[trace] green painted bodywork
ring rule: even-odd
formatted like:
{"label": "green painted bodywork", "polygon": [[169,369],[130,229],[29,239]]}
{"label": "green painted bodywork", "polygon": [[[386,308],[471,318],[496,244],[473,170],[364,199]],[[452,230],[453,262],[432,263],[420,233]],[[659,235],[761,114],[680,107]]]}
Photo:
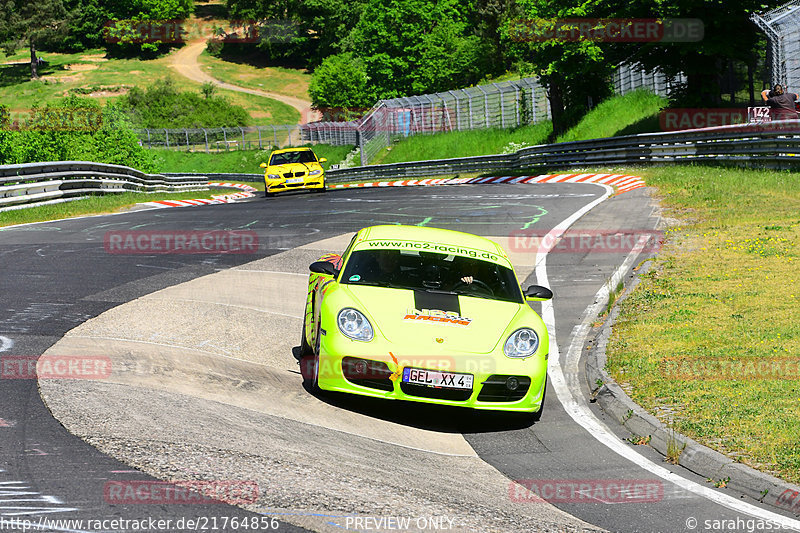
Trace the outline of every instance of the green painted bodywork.
{"label": "green painted bodywork", "polygon": [[[375,397],[506,411],[538,412],[543,400],[549,346],[547,329],[538,314],[523,300],[511,302],[459,295],[460,316],[471,321],[466,326],[443,322],[407,319],[407,315],[415,315],[413,290],[342,283],[333,276],[311,272],[303,333],[308,346],[313,347],[318,360],[318,384],[320,389]],[[436,251],[491,261],[514,270],[504,250],[490,239],[455,231],[414,226],[375,226],[358,231],[342,256],[331,254],[322,257],[337,266],[336,278],[340,276],[352,251],[368,249],[399,249]],[[407,395],[400,389],[399,382],[403,367],[437,369],[473,374],[473,394],[464,402]],[[395,374],[394,391],[383,391],[350,382],[343,376],[341,362],[347,356],[385,362]],[[486,402],[477,400],[483,381],[493,374],[528,376],[531,380],[530,388],[522,399],[510,402]],[[336,322],[339,311],[346,307],[354,308],[364,314],[372,326],[375,336],[368,342],[353,340],[341,333]],[[502,350],[506,340],[513,332],[522,327],[532,328],[539,336],[539,348],[532,356],[522,359],[507,357]]]}

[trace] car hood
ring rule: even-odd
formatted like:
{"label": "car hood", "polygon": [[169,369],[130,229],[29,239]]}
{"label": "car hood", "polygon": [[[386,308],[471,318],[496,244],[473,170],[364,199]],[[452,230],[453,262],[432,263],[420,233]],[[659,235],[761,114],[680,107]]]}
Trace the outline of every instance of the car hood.
{"label": "car hood", "polygon": [[347,284],[342,286],[349,294],[359,310],[366,313],[373,325],[388,341],[401,347],[400,353],[438,353],[442,352],[487,353],[493,350],[521,308],[521,304],[457,295],[439,295],[427,292]]}
{"label": "car hood", "polygon": [[272,165],[267,168],[268,173],[279,174],[283,174],[289,172],[302,172],[321,169],[321,166],[317,163],[309,163],[305,164],[299,163],[287,163],[289,164],[276,165]]}

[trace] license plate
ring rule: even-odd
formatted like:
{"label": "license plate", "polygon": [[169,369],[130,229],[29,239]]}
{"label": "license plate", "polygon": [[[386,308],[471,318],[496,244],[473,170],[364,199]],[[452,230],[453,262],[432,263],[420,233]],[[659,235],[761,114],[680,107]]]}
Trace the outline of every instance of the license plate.
{"label": "license plate", "polygon": [[473,385],[473,375],[411,368],[403,368],[403,382],[420,385],[442,388],[465,389],[471,390]]}
{"label": "license plate", "polygon": [[304,182],[304,178],[290,178],[286,180],[286,183],[289,184],[303,183]]}

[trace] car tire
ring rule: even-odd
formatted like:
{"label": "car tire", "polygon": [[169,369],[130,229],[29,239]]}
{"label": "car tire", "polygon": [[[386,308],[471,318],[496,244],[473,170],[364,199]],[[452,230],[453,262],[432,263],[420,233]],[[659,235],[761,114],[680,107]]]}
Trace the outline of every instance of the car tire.
{"label": "car tire", "polygon": [[272,193],[268,192],[265,190],[264,198],[270,198],[274,197],[275,193]]}
{"label": "car tire", "polygon": [[313,350],[311,374],[309,385],[312,392],[316,393],[320,392],[319,381],[320,352],[320,337],[319,326],[316,334],[315,345]]}
{"label": "car tire", "polygon": [[301,333],[300,356],[303,357],[313,355],[313,349],[308,343],[306,339],[306,324],[304,319],[304,321]]}

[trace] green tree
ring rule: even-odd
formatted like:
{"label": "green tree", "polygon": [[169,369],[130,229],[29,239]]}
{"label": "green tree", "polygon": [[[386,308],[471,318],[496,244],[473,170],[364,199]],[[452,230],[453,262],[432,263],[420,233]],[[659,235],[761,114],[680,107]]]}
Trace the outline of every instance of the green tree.
{"label": "green tree", "polygon": [[477,82],[491,61],[485,48],[472,30],[466,15],[472,8],[472,3],[455,0],[370,0],[348,38],[348,49],[363,60],[368,74],[380,97],[385,98],[460,87]]}
{"label": "green tree", "polygon": [[23,46],[27,46],[30,51],[31,79],[38,78],[37,44],[43,40],[58,34],[66,34],[67,28],[68,14],[62,0],[38,0],[34,2],[27,0],[5,0],[2,4],[2,11],[0,15],[0,42],[6,53],[10,55]]}
{"label": "green tree", "polygon": [[553,24],[556,20],[607,16],[602,7],[604,0],[572,0],[556,3],[545,0],[517,0],[516,5],[516,19],[509,19],[504,28],[504,33],[510,44],[510,54],[514,59],[528,63],[546,89],[551,110],[554,136],[564,132],[586,112],[588,101],[598,102],[611,93],[610,81],[613,65],[608,59],[602,43],[591,41],[570,42],[557,39],[533,40],[528,33],[519,31],[519,24],[527,20],[536,20],[538,24]]}
{"label": "green tree", "polygon": [[327,57],[313,73],[309,86],[309,92],[314,108],[320,110],[327,119],[340,120],[350,120],[362,110],[371,106],[375,100],[374,92],[371,87],[364,63],[349,52]]}
{"label": "green tree", "polygon": [[[327,57],[343,50],[342,45],[354,24],[359,18],[366,0],[350,0],[344,2],[340,0],[286,0],[282,1],[264,0],[228,0],[227,5],[232,19],[259,21],[261,26],[259,48],[270,60],[299,64],[308,68],[315,68]],[[242,44],[225,45],[228,54],[245,52]]]}
{"label": "green tree", "polygon": [[785,3],[784,0],[694,0],[613,0],[606,4],[606,9],[620,16],[644,18],[697,18],[704,24],[704,34],[701,40],[694,42],[658,42],[642,44],[620,44],[610,47],[612,56],[616,60],[634,60],[649,69],[659,68],[665,74],[673,76],[682,72],[688,80],[679,97],[682,106],[712,106],[720,104],[720,86],[731,62],[749,63],[752,69],[758,55],[753,52],[764,47],[764,35],[749,19],[751,13],[764,11]]}
{"label": "green tree", "polygon": [[249,125],[250,118],[245,109],[230,103],[224,98],[211,95],[204,97],[198,92],[188,91],[178,91],[173,80],[165,77],[146,89],[135,87],[127,94],[119,98],[115,108],[125,113],[133,124],[139,128],[195,128]]}
{"label": "green tree", "polygon": [[114,37],[116,42],[107,43],[107,50],[114,55],[139,55],[143,53],[153,55],[170,47],[174,43],[161,41],[143,42],[139,31],[137,22],[149,22],[156,26],[162,26],[169,27],[170,21],[184,20],[193,13],[193,0],[110,0],[102,3],[108,14],[110,26],[106,29],[104,37],[109,36]]}

